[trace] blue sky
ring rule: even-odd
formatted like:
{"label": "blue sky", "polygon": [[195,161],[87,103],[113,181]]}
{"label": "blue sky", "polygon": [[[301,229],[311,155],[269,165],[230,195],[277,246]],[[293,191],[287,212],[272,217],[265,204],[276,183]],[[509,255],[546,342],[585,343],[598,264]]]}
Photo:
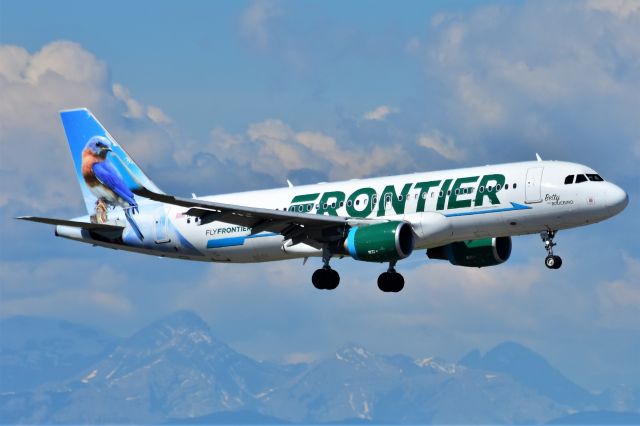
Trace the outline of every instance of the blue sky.
{"label": "blue sky", "polygon": [[[0,229],[0,311],[3,316],[22,314],[66,318],[123,335],[175,309],[195,309],[220,337],[239,350],[257,358],[289,361],[318,359],[348,342],[358,342],[375,351],[457,359],[473,347],[485,350],[504,340],[516,340],[538,351],[578,383],[596,389],[622,383],[640,385],[640,254],[638,213],[640,140],[640,7],[638,2],[614,0],[595,2],[276,2],[112,2],[102,5],[83,2],[0,2]],[[335,262],[344,282],[336,292],[316,292],[308,281],[318,262],[288,262],[260,265],[197,264],[109,251],[54,238],[51,229],[10,219],[23,214],[71,217],[84,211],[57,110],[88,106],[163,190],[179,194],[209,194],[282,186],[287,178],[300,183],[534,159],[535,151],[545,158],[586,163],[628,191],[631,201],[624,213],[602,224],[558,233],[557,243],[565,265],[557,272],[543,267],[544,250],[537,236],[515,238],[512,260],[496,268],[469,270],[429,261],[419,252],[400,265],[408,284],[401,294],[389,297],[375,288],[379,267],[347,260]]]}

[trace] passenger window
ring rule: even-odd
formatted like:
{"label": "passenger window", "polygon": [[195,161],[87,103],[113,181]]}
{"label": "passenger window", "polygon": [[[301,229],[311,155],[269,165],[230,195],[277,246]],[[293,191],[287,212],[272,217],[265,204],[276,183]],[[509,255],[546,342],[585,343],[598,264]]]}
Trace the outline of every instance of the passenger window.
{"label": "passenger window", "polygon": [[[423,199],[426,199],[427,197],[427,193],[423,193],[422,196]],[[431,193],[432,195],[433,197],[433,192]]]}
{"label": "passenger window", "polygon": [[516,189],[517,187],[517,183],[514,183],[513,185],[513,189]]}
{"label": "passenger window", "polygon": [[509,189],[509,184],[505,184],[504,189],[507,190]]}
{"label": "passenger window", "polygon": [[575,183],[579,183],[586,182],[587,180],[586,176],[582,174],[580,174],[576,176],[576,178]]}
{"label": "passenger window", "polygon": [[482,193],[484,192],[484,187],[482,186],[479,187],[479,192]]}
{"label": "passenger window", "polygon": [[569,184],[573,184],[574,179],[574,175],[570,175],[566,177],[564,183],[565,185]]}
{"label": "passenger window", "polygon": [[360,200],[358,198],[355,202],[356,205],[359,205],[360,204]]}

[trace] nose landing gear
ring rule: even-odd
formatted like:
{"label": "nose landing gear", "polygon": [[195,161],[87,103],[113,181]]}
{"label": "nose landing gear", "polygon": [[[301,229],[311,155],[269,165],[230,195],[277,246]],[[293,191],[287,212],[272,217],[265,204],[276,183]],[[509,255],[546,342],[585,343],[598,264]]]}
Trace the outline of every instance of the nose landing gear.
{"label": "nose landing gear", "polygon": [[545,259],[545,266],[550,269],[559,269],[562,265],[562,261],[561,257],[553,254],[553,247],[556,245],[553,241],[554,236],[555,238],[556,231],[549,230],[541,233],[541,238],[545,246],[545,250],[547,251],[547,256]]}
{"label": "nose landing gear", "polygon": [[404,286],[404,279],[401,274],[396,272],[395,267],[396,262],[390,262],[388,271],[381,274],[378,279],[377,283],[380,290],[384,292],[392,292],[396,293],[402,290]]}

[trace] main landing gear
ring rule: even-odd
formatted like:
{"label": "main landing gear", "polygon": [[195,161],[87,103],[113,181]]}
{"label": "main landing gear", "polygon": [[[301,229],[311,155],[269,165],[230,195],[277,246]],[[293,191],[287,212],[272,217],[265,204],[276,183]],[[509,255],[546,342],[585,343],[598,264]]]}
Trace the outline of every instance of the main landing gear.
{"label": "main landing gear", "polygon": [[377,282],[380,290],[384,292],[392,292],[396,293],[402,290],[404,286],[404,278],[400,273],[396,272],[395,267],[396,261],[392,261],[389,265],[388,271],[381,274],[380,275]]}
{"label": "main landing gear", "polygon": [[561,257],[553,254],[553,247],[556,245],[553,241],[554,236],[555,238],[556,231],[549,230],[541,233],[541,238],[545,246],[545,250],[547,251],[547,256],[545,259],[545,266],[550,269],[559,269],[562,265],[562,261]]}
{"label": "main landing gear", "polygon": [[[326,250],[323,254],[323,267],[315,271],[312,276],[312,283],[316,289],[325,290],[334,290],[339,286],[340,278],[338,272],[331,268],[329,264],[331,257],[331,253]],[[400,291],[404,288],[404,277],[395,270],[396,261],[391,261],[387,272],[380,274],[377,281],[379,289],[384,292],[391,292],[396,293]]]}
{"label": "main landing gear", "polygon": [[326,249],[323,253],[323,259],[324,265],[322,268],[315,271],[312,276],[312,282],[315,288],[323,290],[333,290],[337,288],[340,281],[340,277],[337,271],[333,270],[330,266],[329,263],[331,255]]}

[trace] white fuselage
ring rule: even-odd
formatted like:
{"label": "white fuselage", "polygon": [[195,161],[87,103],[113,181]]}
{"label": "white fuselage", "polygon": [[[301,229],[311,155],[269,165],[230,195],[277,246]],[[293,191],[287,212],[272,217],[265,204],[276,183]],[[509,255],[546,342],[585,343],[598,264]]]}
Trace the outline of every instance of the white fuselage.
{"label": "white fuselage", "polygon": [[[600,180],[595,171],[583,165],[568,162],[534,161],[345,181],[212,196],[200,199],[229,204],[278,210],[287,210],[310,214],[329,214],[347,217],[361,217],[398,220],[410,223],[415,233],[415,249],[426,249],[458,241],[528,234],[570,228],[599,222],[620,212],[628,202],[627,194],[616,185]],[[187,208],[153,202],[141,202],[137,221],[146,237],[143,242],[133,237],[129,229],[125,230],[122,243],[95,241],[87,231],[60,226],[56,230],[57,235],[104,246],[156,255],[206,261],[229,262],[261,262],[322,255],[322,250],[303,244],[286,246],[283,235],[266,232],[251,235],[251,229],[218,221],[201,225],[194,217],[186,215]],[[128,226],[120,212],[111,216],[111,223]],[[579,174],[587,179],[579,183],[565,183],[566,176],[574,176],[574,182]]]}

